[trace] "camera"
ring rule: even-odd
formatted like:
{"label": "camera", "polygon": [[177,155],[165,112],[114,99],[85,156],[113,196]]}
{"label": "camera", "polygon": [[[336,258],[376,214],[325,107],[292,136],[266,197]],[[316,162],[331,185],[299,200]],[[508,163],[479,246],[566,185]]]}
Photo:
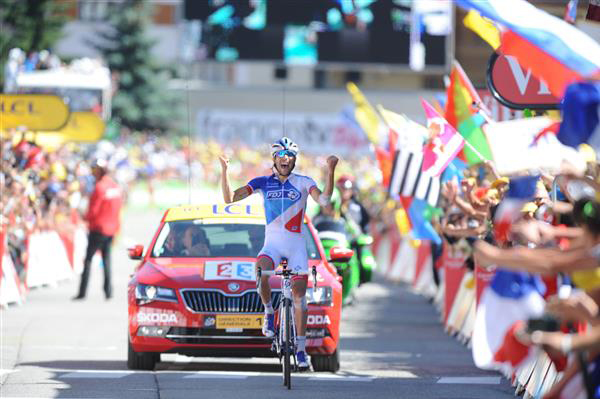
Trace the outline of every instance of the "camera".
{"label": "camera", "polygon": [[554,332],[560,330],[560,324],[559,320],[552,316],[548,314],[544,314],[539,318],[534,318],[528,319],[527,324],[527,330],[529,334],[535,331]]}

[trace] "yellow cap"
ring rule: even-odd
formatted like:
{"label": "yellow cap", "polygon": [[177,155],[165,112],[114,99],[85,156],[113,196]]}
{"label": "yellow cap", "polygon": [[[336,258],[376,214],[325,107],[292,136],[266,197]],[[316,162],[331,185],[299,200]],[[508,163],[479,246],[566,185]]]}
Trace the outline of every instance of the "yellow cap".
{"label": "yellow cap", "polygon": [[535,212],[537,209],[538,208],[536,204],[532,202],[528,202],[522,207],[521,212],[524,213],[528,213]]}
{"label": "yellow cap", "polygon": [[496,188],[500,185],[505,184],[509,184],[510,180],[508,177],[501,177],[497,179],[491,184],[491,187],[495,189]]}

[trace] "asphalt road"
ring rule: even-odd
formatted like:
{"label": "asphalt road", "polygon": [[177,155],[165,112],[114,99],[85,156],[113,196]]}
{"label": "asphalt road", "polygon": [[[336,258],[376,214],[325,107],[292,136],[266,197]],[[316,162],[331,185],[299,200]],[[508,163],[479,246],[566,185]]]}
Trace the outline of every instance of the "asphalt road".
{"label": "asphalt road", "polygon": [[30,291],[26,304],[1,311],[0,398],[7,398],[210,398],[328,398],[513,398],[513,391],[508,382],[495,373],[478,370],[473,364],[469,350],[445,334],[434,309],[424,298],[412,294],[407,288],[380,281],[362,286],[354,305],[343,310],[341,349],[342,370],[337,374],[319,373],[293,374],[292,391],[283,390],[278,363],[270,359],[236,359],[192,358],[176,355],[164,355],[155,372],[133,372],[126,368],[126,332],[127,324],[126,283],[134,265],[126,256],[125,248],[134,243],[147,244],[160,218],[159,212],[137,210],[126,213],[123,235],[114,247],[113,258],[115,297],[109,301],[103,300],[101,270],[92,270],[88,299],[84,302],[70,302],[77,290],[78,280]]}

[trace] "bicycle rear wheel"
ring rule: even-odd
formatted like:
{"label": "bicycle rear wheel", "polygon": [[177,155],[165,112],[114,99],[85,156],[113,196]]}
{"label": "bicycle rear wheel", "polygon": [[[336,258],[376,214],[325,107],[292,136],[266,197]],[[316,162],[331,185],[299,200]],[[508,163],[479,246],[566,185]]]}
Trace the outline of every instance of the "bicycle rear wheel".
{"label": "bicycle rear wheel", "polygon": [[291,335],[291,301],[288,299],[284,299],[284,304],[283,308],[284,318],[282,325],[283,331],[284,329],[282,344],[283,363],[283,367],[284,385],[289,389],[291,389],[291,358],[292,354]]}

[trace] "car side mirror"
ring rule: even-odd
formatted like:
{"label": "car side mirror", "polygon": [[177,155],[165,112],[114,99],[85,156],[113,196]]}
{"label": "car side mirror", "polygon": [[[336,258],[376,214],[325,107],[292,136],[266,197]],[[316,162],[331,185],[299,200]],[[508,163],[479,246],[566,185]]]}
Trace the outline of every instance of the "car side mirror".
{"label": "car side mirror", "polygon": [[335,246],[329,250],[330,259],[327,261],[333,262],[346,263],[350,261],[354,254],[353,250],[341,247]]}
{"label": "car side mirror", "polygon": [[143,245],[135,245],[134,247],[128,248],[128,254],[130,259],[134,260],[138,260],[142,259],[143,251],[144,248]]}

